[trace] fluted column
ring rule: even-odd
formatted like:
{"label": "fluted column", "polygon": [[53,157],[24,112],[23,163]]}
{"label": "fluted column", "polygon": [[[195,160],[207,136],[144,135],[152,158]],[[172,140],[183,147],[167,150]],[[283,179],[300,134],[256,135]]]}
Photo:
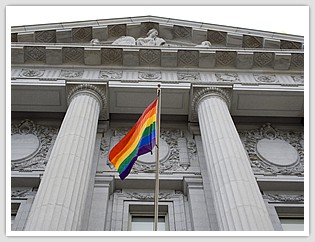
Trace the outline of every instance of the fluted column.
{"label": "fluted column", "polygon": [[102,103],[102,93],[92,86],[84,85],[80,85],[70,94],[69,101],[69,106],[54,145],[40,185],[29,215],[25,230],[80,230],[80,225],[86,199],[95,141],[97,130],[98,119]]}
{"label": "fluted column", "polygon": [[213,192],[216,211],[220,230],[240,230],[244,231],[253,230],[273,230],[272,224],[250,165],[249,158],[242,144],[237,131],[230,114],[228,107],[230,100],[228,92],[218,88],[209,88],[202,89],[195,95],[194,102],[194,107],[197,112],[207,167]]}

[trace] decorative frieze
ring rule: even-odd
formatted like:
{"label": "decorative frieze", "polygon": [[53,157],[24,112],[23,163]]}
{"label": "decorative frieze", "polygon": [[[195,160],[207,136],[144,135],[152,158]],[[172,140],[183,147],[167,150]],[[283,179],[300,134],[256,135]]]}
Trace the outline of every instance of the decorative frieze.
{"label": "decorative frieze", "polygon": [[122,44],[113,46],[106,46],[98,44],[94,45],[89,43],[89,47],[82,47],[82,45],[66,46],[61,45],[55,46],[46,46],[39,45],[29,46],[12,46],[12,52],[16,52],[19,47],[23,50],[23,59],[15,56],[20,53],[13,53],[12,64],[31,63],[56,64],[76,64],[90,66],[99,66],[100,64],[106,66],[120,66],[157,67],[176,67],[199,68],[204,69],[216,67],[232,69],[255,69],[260,70],[264,69],[287,70],[299,70],[303,71],[304,63],[304,53],[295,51],[287,52],[266,51],[265,49],[259,49],[259,52],[254,49],[243,49],[235,51],[217,48],[210,46],[211,48],[196,47],[198,50],[189,48],[185,49],[178,47],[167,48],[163,46],[155,46],[155,50],[150,46],[143,46],[131,45],[126,42],[126,36],[119,38]]}
{"label": "decorative frieze", "polygon": [[304,151],[303,147],[304,139],[303,132],[301,131],[282,130],[274,128],[269,122],[260,128],[244,131],[240,131],[239,134],[242,140],[244,146],[249,156],[252,168],[255,174],[268,175],[285,175],[304,176]]}
{"label": "decorative frieze", "polygon": [[[130,198],[134,200],[154,201],[154,193],[139,193],[135,192],[131,193],[132,192],[126,192],[125,194],[127,198]],[[173,197],[173,194],[169,193],[165,193],[161,192],[158,194],[159,200],[159,201],[164,200],[165,200],[169,199]]]}
{"label": "decorative frieze", "polygon": [[264,195],[263,193],[263,198],[267,200],[268,200],[269,203],[282,203],[289,204],[303,204],[304,202],[304,195],[302,194],[277,194],[265,193]]}
{"label": "decorative frieze", "polygon": [[57,81],[61,79],[70,80],[79,80],[86,83],[97,81],[101,82],[105,80],[111,81],[112,80],[120,80],[123,82],[138,82],[142,80],[158,80],[167,83],[171,82],[172,83],[188,82],[194,84],[209,84],[226,82],[245,85],[264,85],[262,84],[271,85],[279,85],[304,86],[304,75],[276,74],[278,75],[265,73],[265,74],[242,73],[228,72],[220,72],[176,71],[177,70],[169,71],[149,71],[145,70],[136,72],[133,70],[120,69],[118,70],[106,68],[107,69],[78,69],[70,68],[72,69],[46,68],[48,69],[40,68],[12,68],[11,77],[13,79],[20,79],[26,82],[28,81],[26,79],[46,80]]}
{"label": "decorative frieze", "polygon": [[32,121],[27,119],[19,123],[12,123],[11,128],[11,169],[17,171],[45,170],[46,165],[55,139],[58,132],[57,128],[50,127],[46,127],[41,125],[36,124]]}

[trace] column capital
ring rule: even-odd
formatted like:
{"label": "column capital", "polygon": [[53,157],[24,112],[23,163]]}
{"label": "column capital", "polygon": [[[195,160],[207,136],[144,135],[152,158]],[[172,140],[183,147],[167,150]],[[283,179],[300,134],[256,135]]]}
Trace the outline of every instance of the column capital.
{"label": "column capital", "polygon": [[67,99],[68,107],[71,102],[75,96],[80,95],[88,95],[94,98],[99,102],[100,106],[100,114],[99,118],[103,120],[104,120],[108,119],[108,115],[107,86],[105,85],[95,85],[89,84],[83,83],[85,84],[67,84]]}
{"label": "column capital", "polygon": [[198,119],[198,106],[201,101],[206,98],[215,97],[220,98],[226,103],[229,108],[231,104],[232,93],[232,89],[230,88],[224,88],[214,87],[208,86],[210,87],[195,87],[193,88],[193,92],[191,106],[191,110],[189,120],[195,123]]}

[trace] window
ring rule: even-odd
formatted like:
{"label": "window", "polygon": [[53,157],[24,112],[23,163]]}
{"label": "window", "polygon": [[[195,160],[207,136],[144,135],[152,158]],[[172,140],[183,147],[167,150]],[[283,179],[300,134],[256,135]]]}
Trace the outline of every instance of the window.
{"label": "window", "polygon": [[[129,205],[129,224],[128,229],[132,231],[153,231],[154,229],[154,205],[141,203],[135,203]],[[158,225],[157,230],[160,231],[164,231],[169,230],[168,211],[168,206],[166,205],[159,205],[158,221]]]}
{"label": "window", "polygon": [[13,225],[16,218],[17,213],[20,206],[20,203],[11,203],[11,226]]}
{"label": "window", "polygon": [[[131,230],[134,231],[152,231],[154,230],[153,225],[154,227],[154,216],[147,216],[131,215]],[[160,231],[165,231],[166,229],[165,216],[160,216],[158,217],[158,221],[157,230]]]}
{"label": "window", "polygon": [[280,218],[280,220],[282,227],[284,231],[303,231],[304,229],[304,219],[302,218]]}

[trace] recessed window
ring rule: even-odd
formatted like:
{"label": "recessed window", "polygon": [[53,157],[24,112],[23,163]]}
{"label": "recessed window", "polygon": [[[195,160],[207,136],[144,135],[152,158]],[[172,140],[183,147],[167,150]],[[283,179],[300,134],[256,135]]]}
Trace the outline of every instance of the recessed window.
{"label": "recessed window", "polygon": [[280,218],[280,220],[282,227],[284,231],[304,231],[304,219],[302,218]]}
{"label": "recessed window", "polygon": [[[154,227],[154,216],[143,216],[131,215],[131,230],[134,231],[152,231],[154,230],[153,225]],[[158,217],[158,221],[157,230],[160,231],[165,231],[166,229],[166,227],[165,216],[160,216]]]}

